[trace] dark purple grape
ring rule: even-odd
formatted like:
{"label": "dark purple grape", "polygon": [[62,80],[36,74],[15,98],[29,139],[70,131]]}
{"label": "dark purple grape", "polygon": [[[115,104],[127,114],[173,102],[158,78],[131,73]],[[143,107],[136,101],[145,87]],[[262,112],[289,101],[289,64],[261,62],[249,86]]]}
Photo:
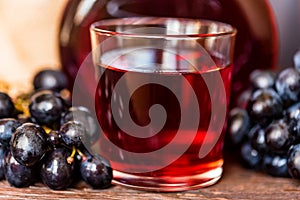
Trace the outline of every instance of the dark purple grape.
{"label": "dark purple grape", "polygon": [[68,84],[66,76],[60,71],[59,70],[49,69],[45,69],[40,71],[34,76],[33,82],[34,88],[35,90],[46,89],[47,89],[55,91],[59,91],[65,88],[67,88]]}
{"label": "dark purple grape", "polygon": [[48,133],[47,137],[48,135],[47,139],[49,146],[53,147],[51,148],[56,148],[61,146],[62,141],[60,132],[56,130],[52,130]]}
{"label": "dark purple grape", "polygon": [[40,91],[36,93],[32,96],[31,101],[29,107],[30,113],[34,121],[41,125],[45,125],[49,127],[52,127],[59,124],[61,114],[64,110],[65,108],[63,100],[52,92],[53,91],[47,90],[43,90],[45,91]]}
{"label": "dark purple grape", "polygon": [[289,125],[289,132],[293,135],[295,136],[295,143],[296,143],[300,142],[300,120],[291,120],[288,125]]}
{"label": "dark purple grape", "polygon": [[248,142],[249,141],[251,141],[255,134],[255,133],[261,129],[262,129],[262,126],[258,124],[254,124],[253,127],[252,126],[247,135]]}
{"label": "dark purple grape", "polygon": [[85,107],[80,106],[76,107],[70,107],[66,113],[63,113],[62,117],[61,118],[61,125],[62,125],[69,121],[75,121],[82,124],[85,127],[87,135],[86,141],[89,140],[89,143],[93,143],[99,136],[99,127],[98,122],[95,116],[92,115],[90,111]]}
{"label": "dark purple grape", "polygon": [[256,129],[255,128],[253,135],[251,139],[251,143],[252,147],[258,151],[259,153],[263,154],[267,152],[268,150],[268,146],[266,144],[265,136],[265,132],[264,128],[260,127]]}
{"label": "dark purple grape", "polygon": [[288,171],[287,160],[287,156],[285,155],[265,155],[262,162],[263,170],[267,173],[273,176],[278,177],[290,177],[290,175]]}
{"label": "dark purple grape", "polygon": [[75,154],[74,158],[75,166],[74,170],[74,174],[76,174],[76,176],[74,176],[74,181],[77,182],[82,181],[82,178],[80,170],[81,163],[88,157],[92,156],[91,154],[83,144],[82,146],[81,146],[77,148],[76,149],[81,152],[80,154],[78,153]]}
{"label": "dark purple grape", "polygon": [[14,157],[12,155],[9,151],[5,159],[5,177],[9,184],[15,187],[27,187],[32,184],[35,180],[37,175],[36,173],[36,169],[34,168],[28,167],[23,165],[16,161]]}
{"label": "dark purple grape", "polygon": [[275,83],[276,89],[278,93],[281,97],[286,103],[288,106],[290,103],[291,102],[296,102],[298,99],[300,95],[300,75],[298,71],[294,68],[285,68],[279,73]]}
{"label": "dark purple grape", "polygon": [[300,144],[297,144],[293,146],[292,145],[288,152],[288,156],[287,163],[289,173],[293,178],[300,179]]}
{"label": "dark purple grape", "polygon": [[289,129],[289,125],[283,120],[279,120],[272,122],[265,130],[265,138],[266,144],[270,150],[271,150],[277,153],[285,153],[293,143],[295,140],[295,135],[292,134]]}
{"label": "dark purple grape", "polygon": [[257,89],[252,95],[247,107],[248,112],[251,118],[260,124],[265,125],[267,124],[274,119],[281,117],[283,109],[283,106],[282,101],[277,93],[272,89]]}
{"label": "dark purple grape", "polygon": [[79,147],[83,144],[82,141],[84,141],[84,137],[87,135],[85,127],[82,124],[75,121],[68,121],[68,122],[62,125],[60,131],[61,136],[62,140],[67,146],[72,148],[73,146],[78,147]]}
{"label": "dark purple grape", "polygon": [[246,136],[250,129],[250,119],[246,110],[239,108],[234,108],[229,112],[228,123],[227,131],[231,142],[234,144],[238,144],[242,142],[242,141]]}
{"label": "dark purple grape", "polygon": [[15,131],[17,127],[21,126],[21,123],[17,120],[13,118],[2,118],[4,119],[0,119],[0,143],[3,147],[8,148],[9,148],[11,139],[13,134]]}
{"label": "dark purple grape", "polygon": [[103,158],[99,156],[91,156],[81,162],[80,170],[82,178],[85,182],[94,188],[106,188],[110,186],[111,185],[112,177],[113,179],[112,169],[106,160]]}
{"label": "dark purple grape", "polygon": [[0,146],[0,180],[6,179],[5,178],[5,158],[8,152],[8,150],[7,149]]}
{"label": "dark purple grape", "polygon": [[67,162],[67,158],[71,155],[70,151],[64,148],[55,148],[53,151],[48,154],[43,162],[40,173],[41,174],[41,178],[44,184],[48,186],[50,188],[56,190],[60,190],[65,189],[71,185],[73,180],[74,174],[74,162],[70,163]]}
{"label": "dark purple grape", "polygon": [[255,89],[261,89],[272,88],[274,86],[275,80],[275,73],[270,71],[260,70],[255,70],[250,74],[250,78],[251,86]]}
{"label": "dark purple grape", "polygon": [[289,127],[289,131],[296,137],[296,141],[299,141],[300,143],[300,103],[296,103],[288,108],[285,112],[285,118],[284,118],[288,123]]}
{"label": "dark purple grape", "polygon": [[44,130],[43,128],[42,128],[38,125],[31,123],[26,123],[17,128],[12,137],[11,151],[14,157],[17,161],[23,165],[30,166],[32,166],[39,162],[40,160],[48,150],[47,139],[47,135]]}
{"label": "dark purple grape", "polygon": [[241,160],[244,167],[251,169],[259,169],[261,166],[262,156],[257,150],[252,147],[250,142],[246,142],[242,144],[240,153],[241,157]]}
{"label": "dark purple grape", "polygon": [[287,121],[296,120],[300,120],[300,103],[296,103],[287,108],[284,112],[284,116]]}
{"label": "dark purple grape", "polygon": [[0,93],[0,118],[5,118],[12,117],[14,113],[15,108],[14,105],[14,104],[11,98],[8,94],[1,92]]}

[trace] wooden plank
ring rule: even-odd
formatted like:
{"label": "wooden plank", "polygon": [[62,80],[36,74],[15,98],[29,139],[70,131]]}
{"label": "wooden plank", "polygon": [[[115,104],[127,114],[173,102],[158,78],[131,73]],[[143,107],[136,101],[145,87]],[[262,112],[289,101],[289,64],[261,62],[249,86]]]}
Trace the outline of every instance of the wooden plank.
{"label": "wooden plank", "polygon": [[260,172],[256,172],[244,169],[237,163],[230,160],[225,165],[224,176],[216,185],[202,189],[183,192],[169,193],[159,193],[134,190],[119,186],[113,186],[110,188],[103,190],[96,190],[92,189],[83,182],[78,183],[75,187],[67,190],[58,191],[52,190],[39,183],[28,188],[16,188],[12,187],[5,181],[0,182],[0,198],[5,199],[37,199],[41,200],[48,199],[106,199],[115,200],[134,199],[138,200],[155,199],[163,199],[167,200],[172,199],[189,199],[193,200],[210,199],[218,200],[235,199],[257,199],[261,200],[270,199],[300,199],[300,181],[288,178],[275,178]]}

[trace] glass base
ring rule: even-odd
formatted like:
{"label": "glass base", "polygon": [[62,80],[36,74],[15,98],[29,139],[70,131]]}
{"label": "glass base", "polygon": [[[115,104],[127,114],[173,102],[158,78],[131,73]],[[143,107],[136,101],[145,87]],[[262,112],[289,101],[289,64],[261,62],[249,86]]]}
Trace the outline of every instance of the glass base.
{"label": "glass base", "polygon": [[113,172],[114,178],[113,183],[119,185],[135,189],[151,191],[162,192],[175,192],[191,190],[197,189],[210,186],[216,183],[220,179],[222,175],[223,170],[222,166],[204,173],[190,176],[166,177],[151,177],[141,176],[129,174],[114,170]]}

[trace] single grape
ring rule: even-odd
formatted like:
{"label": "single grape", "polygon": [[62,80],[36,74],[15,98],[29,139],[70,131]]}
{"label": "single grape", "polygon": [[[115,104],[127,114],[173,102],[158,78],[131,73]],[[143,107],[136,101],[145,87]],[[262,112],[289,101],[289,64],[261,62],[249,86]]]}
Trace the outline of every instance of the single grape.
{"label": "single grape", "polygon": [[32,166],[36,164],[44,155],[47,151],[48,150],[47,139],[47,135],[44,130],[43,128],[38,125],[31,123],[26,123],[17,128],[12,137],[11,151],[15,159],[20,163],[27,166]]}
{"label": "single grape", "polygon": [[48,154],[43,162],[40,173],[41,174],[41,178],[44,184],[48,186],[50,188],[56,190],[60,190],[65,189],[70,186],[73,180],[74,174],[74,162],[70,163],[68,163],[67,158],[72,154],[65,148],[56,148]]}
{"label": "single grape", "polygon": [[92,156],[88,150],[83,144],[82,146],[81,146],[77,148],[76,149],[77,152],[81,152],[80,153],[76,153],[74,156],[74,164],[75,162],[74,172],[75,176],[74,177],[74,182],[78,182],[83,180],[81,174],[80,170],[81,164],[87,157]]}
{"label": "single grape", "polygon": [[263,170],[267,173],[273,176],[278,177],[290,177],[288,170],[287,161],[287,156],[285,155],[265,155],[262,162]]}
{"label": "single grape", "polygon": [[62,140],[67,146],[72,148],[73,146],[78,147],[79,147],[83,144],[82,142],[86,136],[87,135],[85,127],[82,124],[75,121],[68,121],[68,122],[62,125],[60,131],[61,136]]}
{"label": "single grape", "polygon": [[67,112],[63,113],[62,117],[61,118],[61,125],[62,125],[69,121],[75,121],[82,124],[85,127],[87,135],[86,140],[87,142],[88,140],[91,145],[99,136],[99,127],[98,122],[95,116],[94,117],[88,109],[88,108],[80,106],[75,107],[74,105],[74,107],[70,107]]}
{"label": "single grape", "polygon": [[288,156],[287,163],[289,173],[293,178],[300,179],[300,144],[292,145],[288,152]]}
{"label": "single grape", "polygon": [[252,95],[247,107],[248,112],[251,118],[260,124],[265,125],[267,124],[274,119],[280,118],[282,116],[283,106],[282,101],[277,93],[272,89],[257,89]]}
{"label": "single grape", "polygon": [[56,148],[61,146],[62,141],[60,132],[56,130],[52,130],[46,135],[48,136],[47,139],[49,146],[53,147],[51,148]]}
{"label": "single grape", "polygon": [[68,82],[66,77],[61,71],[52,69],[44,69],[40,71],[34,76],[33,83],[33,85],[35,90],[46,89],[57,91],[59,91],[67,87]]}
{"label": "single grape", "polygon": [[273,122],[266,128],[265,133],[265,137],[266,145],[273,151],[277,153],[285,153],[293,143],[295,141],[295,137],[294,134],[291,133],[289,129],[289,125],[283,120],[278,120]]}
{"label": "single grape", "polygon": [[251,139],[250,139],[252,147],[258,151],[259,153],[263,154],[267,152],[268,150],[268,146],[266,144],[265,136],[265,132],[264,128],[260,127],[256,129],[255,128],[253,135]]}
{"label": "single grape", "polygon": [[17,127],[21,126],[21,123],[17,120],[13,118],[2,118],[4,119],[0,119],[0,143],[3,147],[8,148],[10,147],[10,143],[12,136],[15,131]]}
{"label": "single grape", "polygon": [[49,127],[52,127],[59,124],[61,114],[64,110],[65,108],[63,100],[53,93],[52,91],[48,90],[43,90],[45,91],[40,91],[36,93],[32,96],[31,101],[29,107],[30,113],[32,117],[37,123],[41,125],[45,125]]}
{"label": "single grape", "polygon": [[12,117],[13,115],[13,113],[15,109],[14,104],[10,96],[7,94],[3,92],[0,92],[0,118],[5,118]]}
{"label": "single grape", "polygon": [[262,156],[257,150],[252,147],[250,142],[246,142],[242,144],[240,152],[241,158],[242,163],[244,167],[251,169],[259,169],[261,166]]}
{"label": "single grape", "polygon": [[89,156],[89,157],[81,162],[80,170],[82,178],[85,182],[94,188],[106,188],[110,186],[111,185],[112,177],[113,179],[112,169],[108,163],[105,159],[99,156]]}
{"label": "single grape", "polygon": [[33,183],[36,178],[36,169],[34,168],[25,166],[21,164],[17,161],[15,159],[12,155],[9,151],[5,159],[5,177],[9,184],[15,187],[27,187]]}
{"label": "single grape", "polygon": [[250,119],[246,110],[239,108],[233,108],[229,113],[227,131],[228,129],[228,135],[230,139],[230,141],[234,144],[240,144],[250,130]]}
{"label": "single grape", "polygon": [[300,75],[298,71],[294,68],[285,68],[279,73],[275,83],[276,89],[278,93],[281,97],[286,103],[288,105],[291,103],[289,102],[293,102],[297,101],[300,96]]}
{"label": "single grape", "polygon": [[251,86],[255,89],[262,89],[271,88],[274,86],[275,80],[275,73],[270,71],[262,70],[254,70],[250,75],[250,80]]}
{"label": "single grape", "polygon": [[251,141],[254,136],[256,132],[263,128],[260,124],[253,124],[253,125],[247,134],[247,137],[248,141]]}

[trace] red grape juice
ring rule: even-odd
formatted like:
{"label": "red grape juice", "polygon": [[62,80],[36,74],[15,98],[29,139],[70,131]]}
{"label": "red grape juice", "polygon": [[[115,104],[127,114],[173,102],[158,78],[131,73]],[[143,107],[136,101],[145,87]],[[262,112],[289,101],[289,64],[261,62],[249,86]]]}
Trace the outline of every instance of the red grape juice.
{"label": "red grape juice", "polygon": [[[213,107],[223,107],[224,113],[229,105],[232,65],[220,66],[220,60],[213,56],[214,63],[209,66],[201,64],[201,53],[191,51],[182,51],[180,56],[157,49],[141,49],[133,53],[121,55],[119,51],[115,50],[104,54],[102,58],[113,58],[113,61],[100,64],[97,68],[99,76],[99,81],[95,97],[97,116],[105,137],[99,140],[101,152],[105,157],[109,159],[114,170],[114,181],[123,185],[135,185],[139,188],[154,190],[157,186],[162,187],[167,191],[174,191],[179,187],[183,189],[189,189],[207,186],[217,181],[222,173],[223,157],[222,153],[225,123],[219,112],[212,112]],[[200,158],[199,153],[202,148],[210,148],[209,152]],[[182,58],[183,53],[189,62]],[[157,111],[153,111],[155,106]]]}
{"label": "red grape juice", "polygon": [[[278,56],[278,36],[275,18],[268,0],[250,0],[246,1],[236,0],[141,0],[110,0],[102,1],[86,0],[84,4],[81,1],[69,0],[61,22],[59,42],[60,50],[60,58],[63,70],[70,80],[70,89],[76,77],[77,72],[83,61],[91,51],[90,40],[89,25],[94,22],[102,19],[106,19],[143,16],[170,17],[174,17],[198,19],[206,19],[224,22],[232,25],[237,28],[238,32],[236,38],[236,42],[234,56],[234,64],[232,82],[232,94],[231,104],[235,105],[238,95],[249,87],[249,74],[256,69],[260,69],[264,70],[276,68]],[[89,88],[90,80],[88,77],[93,76],[93,72],[86,71],[83,84],[81,86],[83,95],[89,95],[87,88]]]}

